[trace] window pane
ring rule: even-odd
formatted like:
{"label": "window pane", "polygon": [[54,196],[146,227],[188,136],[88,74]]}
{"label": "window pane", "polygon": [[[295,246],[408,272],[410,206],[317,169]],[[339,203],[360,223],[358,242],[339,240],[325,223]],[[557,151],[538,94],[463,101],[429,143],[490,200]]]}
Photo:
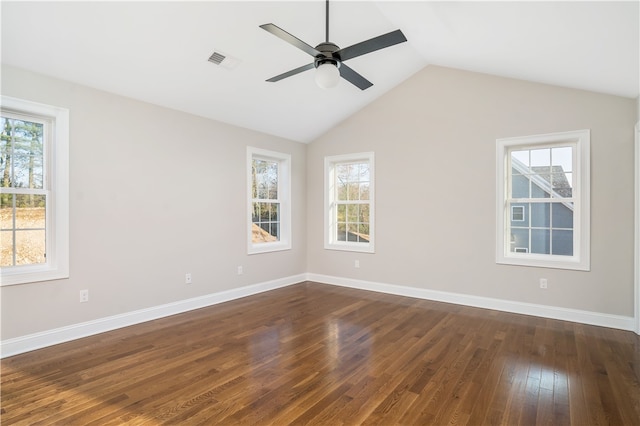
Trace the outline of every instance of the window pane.
{"label": "window pane", "polygon": [[567,203],[568,205],[563,204],[565,203],[553,203],[551,207],[552,209],[552,222],[553,228],[564,228],[573,229],[573,218],[574,216],[573,203]]}
{"label": "window pane", "polygon": [[525,175],[513,175],[511,181],[512,194],[512,198],[530,198],[530,179]]}
{"label": "window pane", "polygon": [[348,241],[358,242],[358,225],[356,224],[348,224],[348,233],[347,235]]}
{"label": "window pane", "polygon": [[278,198],[278,162],[268,162],[267,172],[268,195],[268,199],[277,200]]}
{"label": "window pane", "polygon": [[549,168],[551,165],[551,151],[548,147],[543,149],[535,149],[530,151],[531,159],[531,165],[532,169],[536,167],[545,167]]}
{"label": "window pane", "polygon": [[[526,248],[528,251],[529,245],[529,232],[528,228],[512,228],[511,231],[510,251],[514,253],[517,249]],[[517,251],[522,251],[521,249]]]}
{"label": "window pane", "polygon": [[553,229],[552,232],[553,239],[552,242],[552,254],[557,255],[573,256],[573,230],[557,230]]}
{"label": "window pane", "polygon": [[554,166],[554,172],[551,176],[552,181],[552,187],[554,192],[554,196],[564,198],[568,198],[573,196],[572,182],[572,173],[554,173],[562,169],[558,166]]}
{"label": "window pane", "polygon": [[267,187],[265,183],[264,182],[260,182],[258,183],[257,192],[257,198],[260,199],[267,199]]}
{"label": "window pane", "polygon": [[16,195],[16,229],[33,229],[35,228],[44,229],[46,220],[45,213],[45,205],[46,195],[23,195]]}
{"label": "window pane", "polygon": [[552,166],[557,167],[561,167],[564,172],[573,172],[573,148],[569,146],[565,147],[551,148],[552,162]]}
{"label": "window pane", "polygon": [[357,183],[348,183],[347,186],[347,199],[350,200],[359,200],[359,184]]}
{"label": "window pane", "polygon": [[337,225],[337,241],[346,241],[346,223],[340,222]]}
{"label": "window pane", "polygon": [[369,242],[369,225],[367,224],[358,224],[359,241],[365,242]]}
{"label": "window pane", "polygon": [[522,151],[511,151],[511,162],[514,174],[527,173],[529,166],[529,150]]}
{"label": "window pane", "polygon": [[352,204],[348,205],[347,206],[347,221],[352,223],[353,222],[357,222],[358,220],[358,205]]}
{"label": "window pane", "polygon": [[360,163],[359,166],[359,181],[362,182],[369,182],[370,180],[369,164],[367,163]]}
{"label": "window pane", "polygon": [[370,198],[370,193],[369,195],[370,189],[370,185],[367,181],[366,183],[361,183],[359,189],[360,187],[360,200],[369,200]]}
{"label": "window pane", "polygon": [[279,241],[280,235],[279,231],[280,231],[279,221],[280,217],[280,203],[273,203],[264,202],[260,203],[253,203],[252,210],[252,220],[253,224],[252,231],[252,242],[256,243],[263,242],[270,242]]}
{"label": "window pane", "polygon": [[16,244],[16,265],[24,265],[41,263],[45,263],[45,230],[19,230],[15,232]]}
{"label": "window pane", "polygon": [[[259,243],[272,242],[276,241],[276,238],[272,237],[268,230],[268,224],[263,224],[263,226],[259,226],[256,224],[252,224],[252,243]],[[267,230],[264,229],[266,226]]]}
{"label": "window pane", "polygon": [[13,147],[11,135],[12,129],[12,121],[2,117],[2,132],[0,136],[0,187],[11,187],[12,173],[11,168],[13,152]]}
{"label": "window pane", "polygon": [[260,222],[268,222],[270,219],[270,215],[271,205],[268,203],[260,203],[260,214],[259,218]]}
{"label": "window pane", "polygon": [[[531,198],[550,198],[550,187],[551,187],[549,182],[539,180],[531,182]],[[546,178],[550,178],[550,174],[546,174]]]}
{"label": "window pane", "polygon": [[255,223],[259,222],[260,212],[260,203],[253,202],[252,205],[252,222]]}
{"label": "window pane", "polygon": [[0,229],[13,229],[13,200],[15,196],[14,194],[0,194]]}
{"label": "window pane", "polygon": [[369,224],[370,222],[370,205],[368,204],[362,204],[364,205],[360,205],[359,212],[359,219],[358,217],[359,222],[365,224]]}
{"label": "window pane", "polygon": [[11,182],[13,187],[42,189],[43,185],[43,124],[19,120],[14,120],[14,126],[13,153],[11,160],[13,163],[13,177]]}
{"label": "window pane", "polygon": [[335,166],[336,179],[339,181],[344,182],[348,181],[349,171],[349,165],[345,164],[339,164]]}
{"label": "window pane", "polygon": [[342,204],[339,204],[337,207],[337,221],[340,222],[346,222],[346,205]]}
{"label": "window pane", "polygon": [[7,266],[13,266],[13,249],[14,251],[13,242],[13,233],[12,229],[7,231],[0,231],[0,266],[4,267]]}
{"label": "window pane", "polygon": [[546,229],[531,229],[531,253],[544,254],[550,254],[550,230]]}
{"label": "window pane", "polygon": [[550,203],[532,203],[530,208],[531,216],[531,227],[550,227]]}
{"label": "window pane", "polygon": [[343,201],[347,200],[347,184],[342,182],[338,182],[337,185],[337,200]]}
{"label": "window pane", "polygon": [[260,199],[270,199],[274,200],[278,198],[278,162],[259,159],[252,159],[252,197]]}

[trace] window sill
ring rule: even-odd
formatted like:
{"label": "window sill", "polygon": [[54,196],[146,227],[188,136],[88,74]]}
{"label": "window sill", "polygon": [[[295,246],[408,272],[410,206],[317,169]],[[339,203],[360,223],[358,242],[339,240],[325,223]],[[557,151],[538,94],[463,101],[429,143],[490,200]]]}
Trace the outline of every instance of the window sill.
{"label": "window sill", "polygon": [[367,253],[375,253],[374,247],[370,244],[364,245],[360,244],[360,245],[351,244],[347,243],[342,244],[340,243],[332,243],[328,244],[325,244],[324,248],[327,250],[345,251]]}
{"label": "window sill", "polygon": [[291,244],[286,242],[278,242],[276,243],[265,243],[258,245],[250,245],[248,249],[248,255],[256,254],[273,252],[289,250],[291,249]]}
{"label": "window sill", "polygon": [[577,258],[573,257],[559,258],[555,256],[543,255],[532,256],[531,254],[524,254],[521,256],[517,256],[513,255],[500,257],[496,260],[497,264],[530,267],[572,270],[585,271],[590,271],[590,267],[589,263],[585,261],[581,261]]}

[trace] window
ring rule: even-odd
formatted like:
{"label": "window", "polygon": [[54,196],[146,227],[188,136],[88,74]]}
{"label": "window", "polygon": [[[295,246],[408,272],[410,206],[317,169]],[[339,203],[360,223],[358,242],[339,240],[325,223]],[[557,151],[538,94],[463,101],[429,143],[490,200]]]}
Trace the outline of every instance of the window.
{"label": "window", "polygon": [[0,239],[1,243],[0,264],[3,285],[8,285],[68,278],[68,147],[69,141],[68,110],[60,108],[2,96],[0,155]]}
{"label": "window", "polygon": [[248,211],[248,254],[291,249],[290,168],[290,155],[249,147],[247,151]]}
{"label": "window", "polygon": [[325,157],[325,248],[329,249],[366,252],[374,252],[374,154],[370,153]]}
{"label": "window", "polygon": [[513,206],[511,207],[512,215],[511,221],[516,222],[516,221],[521,222],[525,220],[524,216],[525,214],[524,206]]}
{"label": "window", "polygon": [[583,270],[589,270],[589,230],[590,226],[589,207],[589,159],[590,131],[581,131],[503,139],[497,141],[497,263]]}

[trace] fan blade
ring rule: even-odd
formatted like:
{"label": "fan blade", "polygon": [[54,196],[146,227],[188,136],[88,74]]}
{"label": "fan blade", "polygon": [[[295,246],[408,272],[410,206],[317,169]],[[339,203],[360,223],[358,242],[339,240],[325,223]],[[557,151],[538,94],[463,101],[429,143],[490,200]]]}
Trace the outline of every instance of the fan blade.
{"label": "fan blade", "polygon": [[407,41],[407,40],[401,30],[396,30],[391,32],[353,45],[342,49],[334,53],[334,55],[339,57],[342,62],[362,55]]}
{"label": "fan blade", "polygon": [[302,41],[296,37],[285,31],[271,23],[260,25],[259,27],[278,37],[314,57],[322,54],[318,50]]}
{"label": "fan blade", "polygon": [[339,69],[341,77],[353,84],[362,90],[364,90],[372,86],[373,84],[358,73],[343,63],[342,62]]}
{"label": "fan blade", "polygon": [[289,71],[266,80],[268,82],[276,82],[283,79],[297,74],[307,70],[315,68],[314,67],[314,63],[310,63],[310,64],[305,65]]}

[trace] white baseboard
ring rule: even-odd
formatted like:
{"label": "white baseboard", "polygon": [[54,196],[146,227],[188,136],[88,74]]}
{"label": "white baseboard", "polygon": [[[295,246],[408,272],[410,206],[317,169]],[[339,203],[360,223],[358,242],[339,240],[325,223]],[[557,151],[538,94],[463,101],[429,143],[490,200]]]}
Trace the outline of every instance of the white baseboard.
{"label": "white baseboard", "polygon": [[241,298],[305,281],[306,274],[292,276],[193,298],[152,307],[81,323],[5,340],[0,343],[0,358],[3,358],[61,343],[161,318]]}
{"label": "white baseboard", "polygon": [[629,317],[512,301],[403,286],[310,273],[306,273],[265,282],[135,311],[5,340],[0,342],[0,359],[49,346],[173,315],[225,302],[306,281],[310,281],[389,294],[476,307],[587,324],[631,331],[635,331],[635,318]]}
{"label": "white baseboard", "polygon": [[635,331],[635,317],[630,317],[542,305],[447,292],[359,280],[309,273],[306,280],[317,282],[384,293],[436,301],[495,310],[586,324],[631,331]]}

